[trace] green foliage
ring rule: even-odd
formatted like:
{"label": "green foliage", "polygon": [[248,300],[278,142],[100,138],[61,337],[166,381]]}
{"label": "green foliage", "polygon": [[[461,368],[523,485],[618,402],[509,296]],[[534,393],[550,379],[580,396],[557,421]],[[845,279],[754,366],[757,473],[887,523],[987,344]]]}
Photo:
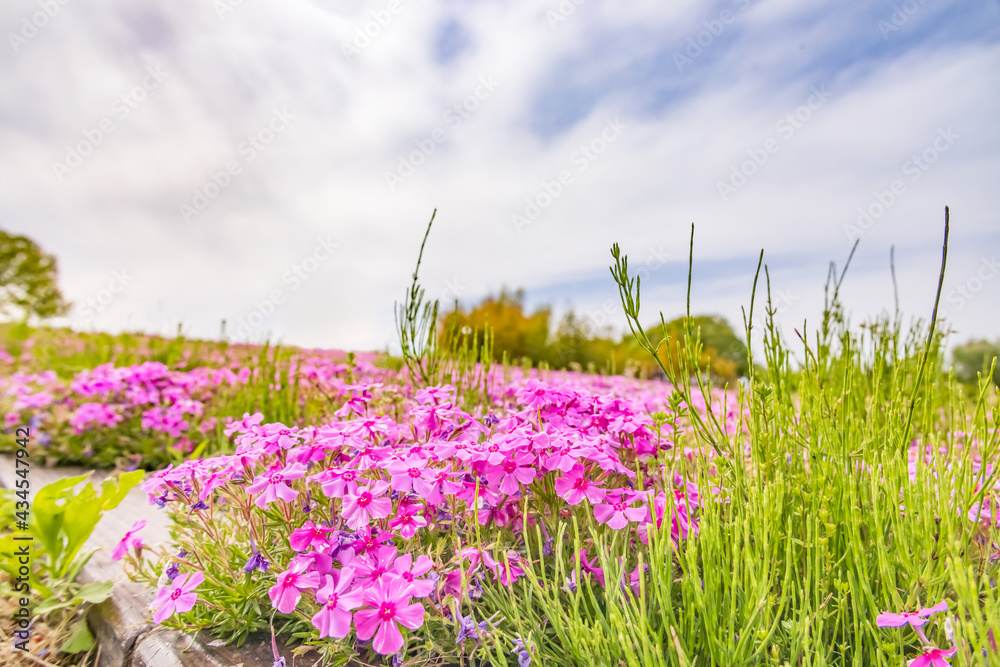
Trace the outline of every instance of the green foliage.
{"label": "green foliage", "polygon": [[544,307],[530,314],[524,313],[524,293],[522,289],[512,293],[503,288],[498,297],[488,297],[467,311],[458,306],[444,316],[444,330],[455,329],[460,331],[466,329],[481,330],[488,324],[493,333],[493,354],[515,361],[526,357],[536,362],[550,360],[550,352],[548,348],[550,310]]}
{"label": "green foliage", "polygon": [[961,382],[970,385],[976,385],[980,376],[991,379],[994,385],[1000,385],[1000,366],[996,365],[996,360],[1000,355],[1000,340],[992,342],[980,339],[970,341],[953,349],[952,354],[953,366],[956,378]]}
{"label": "green foliage", "polygon": [[418,283],[418,276],[423,253],[436,213],[435,209],[428,224],[420,249],[411,285],[402,304],[396,304],[396,326],[404,361],[412,377],[416,378],[425,384],[433,384],[436,380],[442,364],[442,349],[437,332],[439,301],[424,302],[425,291]]}
{"label": "green foliage", "polygon": [[111,595],[112,582],[93,582],[83,585],[76,584],[76,578],[95,551],[82,548],[105,512],[117,507],[131,489],[141,482],[144,473],[136,471],[105,480],[98,491],[92,483],[86,481],[90,474],[60,480],[39,489],[32,500],[28,533],[33,538],[30,542],[16,539],[13,530],[21,496],[13,490],[4,490],[0,508],[7,529],[0,537],[0,568],[9,580],[0,585],[6,595],[20,595],[14,585],[18,579],[19,560],[16,555],[25,544],[30,545],[30,587],[32,594],[34,616],[45,619],[49,627],[60,628],[65,637],[58,649],[64,653],[78,653],[91,650],[96,644],[87,626],[84,612],[88,605],[103,602]]}
{"label": "green foliage", "polygon": [[[730,382],[749,375],[748,353],[745,343],[738,337],[729,323],[720,316],[692,316],[689,321],[693,329],[698,331],[702,347],[698,365],[700,370],[709,370],[714,377]],[[646,327],[650,332],[650,342],[659,348],[658,356],[664,364],[670,365],[675,373],[680,372],[681,358],[686,356],[683,347],[684,334],[689,322],[688,317],[681,317],[671,321]]]}
{"label": "green foliage", "polygon": [[[599,330],[571,310],[560,319],[554,330],[550,326],[552,312],[549,306],[540,307],[529,313],[525,310],[523,289],[511,292],[504,287],[498,296],[489,296],[469,308],[457,306],[442,317],[442,339],[448,329],[480,329],[488,323],[493,333],[495,359],[506,358],[514,362],[526,359],[534,366],[613,374],[635,368],[644,376],[653,375],[657,366],[631,336],[618,340],[607,330]],[[710,369],[715,380],[731,382],[749,372],[746,347],[725,319],[715,314],[693,317],[694,326],[701,329],[702,344],[700,368]],[[662,362],[677,364],[681,331],[686,320],[680,317],[666,324],[666,332],[671,341],[659,351]],[[649,328],[651,345],[657,346],[663,338],[663,330],[659,323]]]}
{"label": "green foliage", "polygon": [[[513,587],[487,586],[485,594],[491,608],[506,618],[505,637],[519,635],[532,650],[534,663],[554,666],[649,667],[708,665],[902,666],[925,649],[912,630],[876,627],[876,616],[883,611],[912,611],[947,599],[950,611],[923,627],[929,641],[942,648],[957,647],[951,665],[1000,665],[994,634],[1000,626],[1000,564],[994,556],[1000,528],[970,518],[1000,479],[1000,467],[978,467],[978,461],[996,461],[1000,448],[1000,394],[985,378],[977,383],[971,403],[942,370],[942,337],[933,320],[904,330],[897,319],[880,318],[857,331],[849,329],[837,294],[844,275],[833,275],[824,319],[818,331],[803,331],[794,352],[776,330],[768,285],[763,343],[767,371],[748,366],[749,382],[718,403],[701,362],[702,341],[695,319],[689,316],[670,334],[680,341],[675,363],[664,362],[661,344],[640,323],[639,280],[629,276],[627,258],[615,245],[613,273],[635,341],[674,381],[671,406],[705,404],[705,412],[686,411],[691,427],[677,433],[675,447],[691,454],[666,459],[676,470],[696,471],[701,510],[698,534],[673,542],[668,526],[650,526],[649,549],[640,553],[638,591],[629,590],[625,563],[636,563],[635,545],[624,539],[602,540],[591,522],[549,525],[551,557],[539,557],[547,543],[541,525],[523,527],[532,552],[521,562],[531,568]],[[602,592],[572,556],[583,547],[598,555],[609,584]],[[496,648],[494,665],[513,665],[508,643]],[[746,328],[749,343],[758,281],[754,282]],[[724,428],[726,411],[739,416],[736,429]],[[670,499],[668,517],[682,497]]]}
{"label": "green foliage", "polygon": [[57,262],[53,256],[44,252],[36,243],[26,236],[13,234],[0,229],[0,316],[27,320],[31,316],[45,318],[63,314],[69,309],[57,285]]}

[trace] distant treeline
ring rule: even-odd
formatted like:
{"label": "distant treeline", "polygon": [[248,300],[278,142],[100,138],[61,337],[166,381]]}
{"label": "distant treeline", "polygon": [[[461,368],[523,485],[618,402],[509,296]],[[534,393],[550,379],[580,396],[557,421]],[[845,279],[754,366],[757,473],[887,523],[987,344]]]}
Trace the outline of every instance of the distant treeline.
{"label": "distant treeline", "polygon": [[[607,321],[614,315],[601,312],[600,317],[581,316],[571,309],[553,325],[552,307],[542,306],[529,313],[524,307],[524,291],[502,289],[498,296],[489,296],[469,308],[460,306],[444,314],[439,329],[443,340],[452,332],[482,332],[487,322],[493,335],[493,359],[500,362],[505,356],[509,363],[610,374],[627,373],[642,377],[663,375],[656,364],[639,348],[630,332],[620,338],[614,336]],[[722,316],[702,315],[694,317],[694,324],[700,331],[703,348],[702,365],[721,381],[732,381],[748,374],[747,351],[743,339]],[[988,374],[993,357],[1000,357],[1000,341],[973,340],[953,348],[951,360],[956,379],[965,384],[975,384],[979,373]],[[671,344],[661,347],[660,358],[668,368],[675,367],[683,337],[684,318],[666,322]],[[651,322],[645,329],[654,345],[663,339],[663,328],[660,322]],[[994,383],[1000,386],[1000,363],[991,376]]]}
{"label": "distant treeline", "polygon": [[[629,373],[644,377],[652,377],[661,372],[655,363],[636,344],[630,332],[622,338],[614,337],[606,323],[596,322],[594,317],[583,317],[570,310],[553,326],[552,308],[546,305],[528,313],[524,307],[524,290],[510,291],[503,289],[498,296],[489,296],[470,308],[458,307],[444,314],[440,331],[444,339],[454,332],[464,333],[481,332],[488,323],[493,336],[493,358],[498,361],[506,357],[509,362],[516,364],[544,365],[553,369],[583,370],[598,373]],[[721,380],[731,381],[748,373],[747,351],[745,345],[725,319],[719,316],[699,316],[693,319],[700,329],[703,347],[702,364]],[[666,323],[671,343],[662,347],[660,354],[665,365],[672,368],[682,350],[679,346],[683,331],[683,317]],[[663,338],[663,328],[658,321],[646,328],[651,340],[656,343]]]}

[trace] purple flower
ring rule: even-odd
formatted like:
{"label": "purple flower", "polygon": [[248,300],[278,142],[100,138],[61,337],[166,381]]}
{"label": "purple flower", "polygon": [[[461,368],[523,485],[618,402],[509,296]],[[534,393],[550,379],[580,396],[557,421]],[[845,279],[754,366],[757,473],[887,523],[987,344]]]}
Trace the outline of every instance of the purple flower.
{"label": "purple flower", "polygon": [[248,575],[258,568],[262,572],[267,572],[270,562],[265,559],[257,549],[251,536],[252,555],[248,559],[243,569]]}
{"label": "purple flower", "polygon": [[178,575],[179,571],[179,563],[173,562],[165,569],[163,574],[168,580],[172,582]]}
{"label": "purple flower", "polygon": [[518,657],[518,663],[519,667],[529,667],[531,663],[531,655],[525,646],[523,640],[518,637],[514,643],[514,648],[510,653],[516,653]]}
{"label": "purple flower", "polygon": [[472,614],[468,616],[463,616],[459,615],[459,632],[457,633],[455,643],[458,644],[467,639],[473,639],[478,642],[479,637],[477,625],[474,620]]}

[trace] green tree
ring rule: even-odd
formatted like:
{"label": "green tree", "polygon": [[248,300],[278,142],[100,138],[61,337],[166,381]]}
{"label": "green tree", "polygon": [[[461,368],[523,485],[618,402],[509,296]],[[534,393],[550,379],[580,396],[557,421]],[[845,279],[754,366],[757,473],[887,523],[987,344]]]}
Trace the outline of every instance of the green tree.
{"label": "green tree", "polygon": [[[732,381],[749,373],[749,367],[747,349],[742,339],[738,337],[729,323],[722,316],[703,315],[693,317],[693,328],[700,331],[702,347],[701,364],[703,369],[707,369],[715,376],[725,381]],[[666,332],[670,340],[659,349],[660,359],[671,368],[679,368],[679,356],[683,350],[682,344],[685,322],[683,317],[666,323]],[[657,345],[663,338],[664,328],[659,322],[645,328],[652,344]]]}
{"label": "green tree", "polygon": [[524,312],[524,290],[518,290],[512,293],[503,287],[498,297],[490,296],[467,311],[462,307],[445,314],[443,325],[439,329],[441,337],[450,330],[461,331],[466,329],[483,331],[487,322],[493,333],[493,348],[495,356],[498,360],[505,351],[512,362],[517,363],[525,356],[536,362],[548,358],[549,321],[552,309],[543,306],[530,314]]}
{"label": "green tree", "polygon": [[[952,354],[953,366],[956,378],[964,383],[975,384],[978,379],[978,373],[988,374],[994,357],[1000,358],[1000,340],[993,342],[985,340],[972,340],[964,344],[956,347]],[[1000,385],[1000,361],[994,370],[992,380],[994,384]]]}
{"label": "green tree", "polygon": [[58,316],[68,311],[68,305],[57,286],[57,263],[55,257],[46,253],[33,241],[26,236],[13,234],[0,229],[0,317],[26,319],[32,316],[43,318]]}

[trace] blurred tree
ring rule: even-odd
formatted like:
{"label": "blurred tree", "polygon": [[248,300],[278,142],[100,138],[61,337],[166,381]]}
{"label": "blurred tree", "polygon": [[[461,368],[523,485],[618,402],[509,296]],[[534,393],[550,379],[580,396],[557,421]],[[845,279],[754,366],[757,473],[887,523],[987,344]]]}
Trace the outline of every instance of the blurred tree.
{"label": "blurred tree", "polygon": [[[570,310],[559,321],[553,332],[550,328],[551,308],[542,306],[529,315],[524,310],[524,290],[510,292],[503,288],[499,296],[490,296],[468,309],[458,307],[444,315],[441,332],[480,330],[488,323],[494,334],[494,357],[499,360],[505,351],[511,363],[520,364],[526,356],[535,366],[544,361],[550,368],[580,370],[605,373],[621,373],[631,369],[646,377],[658,374],[660,370],[637,345],[631,335],[617,341],[610,328],[596,332],[589,322]],[[747,351],[744,344],[724,318],[717,316],[694,317],[694,327],[700,328],[703,347],[700,368],[707,369],[720,381],[731,382],[748,373]],[[671,338],[669,352],[666,344],[661,350],[661,359],[676,366],[684,328],[684,319],[680,318],[667,323],[667,330]],[[658,323],[646,329],[655,345],[663,336],[662,328]]]}
{"label": "blurred tree", "polygon": [[[731,382],[748,374],[749,370],[747,350],[744,341],[738,337],[729,323],[721,316],[704,315],[693,317],[693,329],[696,333],[700,329],[702,352],[700,360],[700,368],[709,370],[711,374],[722,381]],[[659,357],[664,364],[673,371],[680,368],[680,356],[683,351],[683,339],[686,319],[682,317],[666,322],[666,333],[670,340],[660,348]],[[664,337],[664,328],[659,322],[645,328],[651,342],[656,346]],[[643,364],[653,364],[643,359],[637,346],[628,335],[622,344],[629,345],[629,357],[640,359]]]}
{"label": "blurred tree", "polygon": [[[978,379],[978,373],[989,374],[990,365],[995,357],[1000,358],[1000,340],[993,342],[985,340],[972,340],[964,344],[957,346],[952,353],[953,366],[956,378],[966,384],[975,384]],[[1000,361],[993,373],[992,380],[994,384],[1000,386]]]}
{"label": "blurred tree", "polygon": [[12,234],[0,229],[0,316],[26,320],[32,316],[45,318],[64,314],[69,309],[57,285],[57,263],[55,257],[46,253],[33,241],[26,236]]}
{"label": "blurred tree", "polygon": [[493,342],[494,358],[500,359],[505,351],[510,362],[517,363],[525,356],[536,362],[548,359],[549,320],[552,310],[548,307],[537,308],[530,316],[524,312],[524,290],[520,289],[512,293],[502,287],[499,297],[489,296],[468,311],[459,306],[445,315],[440,335],[445,336],[447,331],[468,329],[482,331],[487,323],[493,332]]}

